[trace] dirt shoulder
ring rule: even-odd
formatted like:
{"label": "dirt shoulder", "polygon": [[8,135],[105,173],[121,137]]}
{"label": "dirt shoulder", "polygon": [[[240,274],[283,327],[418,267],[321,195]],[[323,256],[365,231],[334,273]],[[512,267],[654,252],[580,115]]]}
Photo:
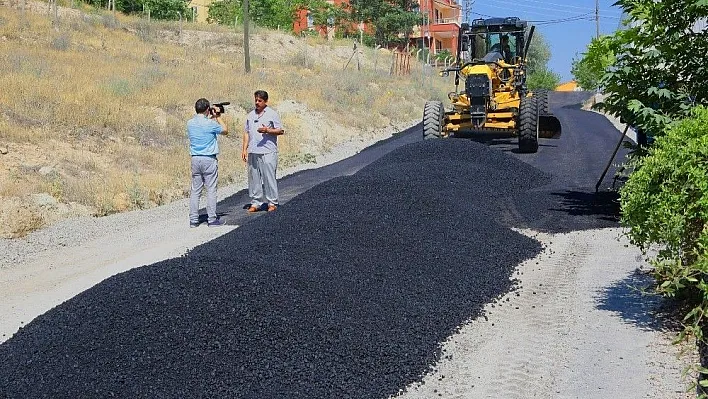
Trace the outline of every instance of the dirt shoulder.
{"label": "dirt shoulder", "polygon": [[659,307],[660,299],[643,292],[650,282],[640,251],[629,246],[619,228],[575,232],[567,234],[541,234],[530,231],[522,232],[544,243],[546,249],[535,258],[520,264],[515,275],[520,288],[486,307],[487,317],[471,321],[465,325],[442,346],[442,359],[421,383],[408,388],[405,398],[470,398],[688,398],[692,396],[685,392],[691,381],[681,375],[688,358],[677,359],[680,348],[670,343],[675,333],[658,324],[650,315]]}

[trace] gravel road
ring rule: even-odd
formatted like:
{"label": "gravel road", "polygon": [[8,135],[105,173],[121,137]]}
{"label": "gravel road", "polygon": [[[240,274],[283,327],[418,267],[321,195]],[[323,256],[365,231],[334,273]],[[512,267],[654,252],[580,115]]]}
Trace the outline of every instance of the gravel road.
{"label": "gravel road", "polygon": [[6,342],[0,345],[0,397],[125,397],[384,398],[392,396],[464,398],[532,397],[555,398],[679,398],[686,386],[667,329],[647,316],[661,305],[658,298],[641,296],[636,289],[649,285],[639,252],[621,239],[615,198],[605,190],[595,196],[593,187],[620,133],[600,115],[579,109],[585,93],[554,94],[551,105],[565,127],[562,140],[543,141],[538,154],[516,154],[514,141],[498,140],[483,143],[467,140],[420,141],[419,127],[390,138],[354,156],[316,170],[298,172],[281,180],[285,203],[276,213],[254,216],[244,214],[245,192],[233,190],[222,194],[221,210],[230,227],[187,229],[185,203],[97,220],[78,226],[69,222],[25,240],[45,243],[37,256],[23,256],[22,249],[3,242],[18,257],[0,268],[0,327]]}

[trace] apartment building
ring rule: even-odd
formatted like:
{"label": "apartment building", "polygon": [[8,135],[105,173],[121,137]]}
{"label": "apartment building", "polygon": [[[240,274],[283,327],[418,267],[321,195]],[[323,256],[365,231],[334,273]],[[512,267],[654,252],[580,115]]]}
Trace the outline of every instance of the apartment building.
{"label": "apartment building", "polygon": [[448,50],[453,55],[457,54],[458,39],[458,35],[462,20],[461,5],[455,0],[419,0],[419,10],[423,15],[423,21],[422,25],[414,27],[413,32],[410,36],[411,44],[420,49],[429,49],[431,54],[436,54],[444,50]]}

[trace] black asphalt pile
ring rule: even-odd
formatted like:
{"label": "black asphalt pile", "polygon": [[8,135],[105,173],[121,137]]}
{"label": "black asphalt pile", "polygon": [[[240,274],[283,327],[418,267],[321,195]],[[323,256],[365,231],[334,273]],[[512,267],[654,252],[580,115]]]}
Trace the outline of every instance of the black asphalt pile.
{"label": "black asphalt pile", "polygon": [[382,398],[395,393],[427,371],[440,355],[439,344],[466,320],[480,316],[482,307],[514,287],[510,279],[517,264],[541,252],[541,244],[510,229],[518,203],[512,201],[551,182],[550,177],[525,163],[494,149],[467,140],[443,140],[406,145],[349,177],[338,178],[321,184],[281,206],[277,212],[264,215],[182,257],[139,268],[114,276],[35,319],[0,347],[0,397],[17,398],[177,398]]}

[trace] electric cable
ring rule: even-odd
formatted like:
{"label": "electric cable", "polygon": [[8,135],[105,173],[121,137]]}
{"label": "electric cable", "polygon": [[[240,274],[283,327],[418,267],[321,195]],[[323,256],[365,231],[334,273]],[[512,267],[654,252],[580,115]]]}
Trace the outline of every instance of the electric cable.
{"label": "electric cable", "polygon": [[[552,3],[544,1],[534,0],[516,0],[517,5],[519,3],[528,2],[546,5],[551,6],[570,8],[587,11],[587,10],[591,10],[591,12],[595,12],[594,8],[585,7],[581,6],[564,4]],[[621,11],[617,10],[603,9],[599,9],[600,12],[617,12],[621,14]]]}
{"label": "electric cable", "polygon": [[[528,4],[523,4],[523,2],[517,0],[514,5],[515,8],[519,7],[524,8],[529,8],[533,10],[549,11],[555,13],[564,13],[577,14],[580,12],[577,10],[570,10],[542,7],[534,5]],[[486,6],[495,8],[499,8],[503,9],[508,10],[508,7],[505,2],[496,0],[487,0]],[[596,11],[585,8],[581,9],[589,13],[593,13]],[[521,10],[527,12],[535,12],[531,11]],[[544,15],[548,15],[546,12]],[[557,14],[554,15],[557,16]]]}
{"label": "electric cable", "polygon": [[[576,13],[573,11],[560,9],[541,7],[528,4],[523,4],[523,1],[517,1],[514,7],[521,7],[532,8],[535,10],[542,10],[554,12]],[[487,0],[486,7],[504,10],[508,10],[508,6],[501,6],[505,3],[494,0]],[[557,16],[546,12],[542,12],[527,10],[521,10],[523,13],[532,14],[545,17]],[[609,10],[602,9],[603,13],[601,15],[602,18],[608,18],[616,20],[621,20],[621,16],[609,15],[605,12],[609,12]],[[588,15],[592,14],[594,16],[596,10],[583,7],[572,6],[575,8],[586,10]],[[543,4],[554,5],[559,5],[555,3],[548,3],[542,2]],[[497,3],[497,5],[493,4],[489,4],[489,2]],[[525,0],[529,2],[534,0]],[[484,13],[479,15],[485,15]]]}

